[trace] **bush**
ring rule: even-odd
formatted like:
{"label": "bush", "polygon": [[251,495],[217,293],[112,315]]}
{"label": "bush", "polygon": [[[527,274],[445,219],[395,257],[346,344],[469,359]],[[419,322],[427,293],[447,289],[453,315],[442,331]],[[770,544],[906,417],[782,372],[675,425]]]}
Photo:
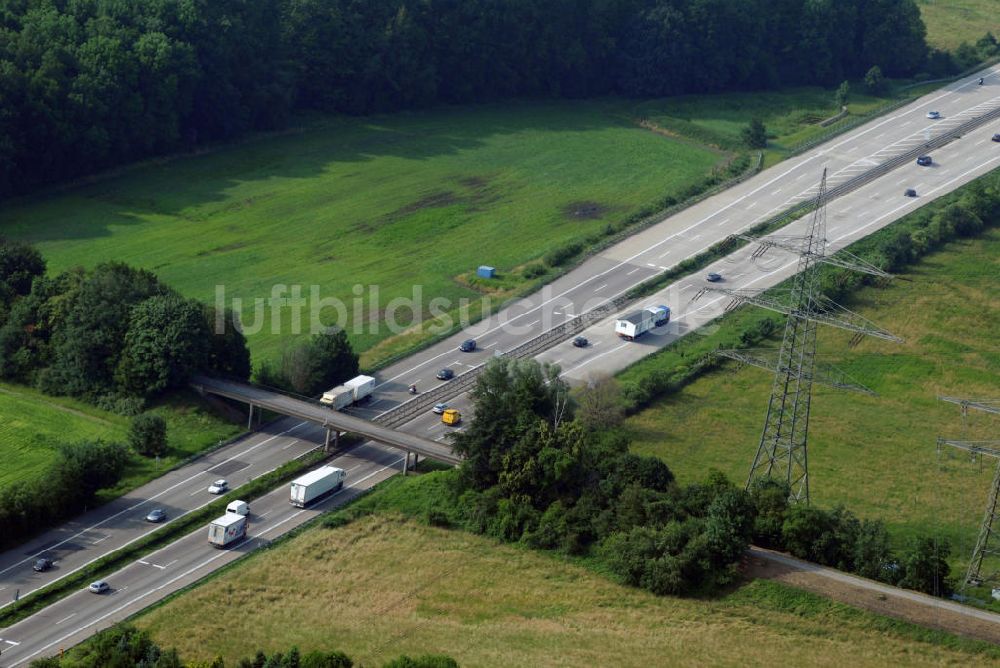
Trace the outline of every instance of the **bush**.
{"label": "bush", "polygon": [[167,423],[163,417],[155,414],[145,413],[133,417],[129,434],[129,444],[133,450],[144,456],[151,457],[164,455],[167,450]]}
{"label": "bush", "polygon": [[753,118],[743,130],[741,135],[743,143],[749,148],[758,149],[766,148],[767,142],[767,136],[766,129],[762,121],[758,118]]}
{"label": "bush", "polygon": [[525,266],[523,272],[524,277],[530,279],[536,278],[542,276],[548,272],[545,265],[539,262],[534,262]]}
{"label": "bush", "polygon": [[582,243],[574,242],[555,249],[546,254],[543,258],[544,263],[554,268],[561,266],[579,254],[583,249]]}

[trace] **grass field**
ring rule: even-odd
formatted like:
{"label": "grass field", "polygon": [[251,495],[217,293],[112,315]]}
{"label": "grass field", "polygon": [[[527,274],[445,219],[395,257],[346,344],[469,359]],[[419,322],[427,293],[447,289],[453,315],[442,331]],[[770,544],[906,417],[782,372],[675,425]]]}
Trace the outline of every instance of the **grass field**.
{"label": "grass field", "polygon": [[[55,270],[114,259],[149,268],[184,294],[212,303],[218,286],[224,286],[227,299],[242,298],[245,323],[254,323],[253,299],[269,300],[275,284],[300,285],[306,302],[314,284],[322,297],[337,297],[345,303],[353,343],[370,366],[419,339],[412,334],[387,341],[388,329],[365,326],[370,317],[382,318],[391,298],[412,296],[412,285],[420,285],[424,303],[433,297],[477,299],[480,293],[467,280],[480,263],[497,266],[506,295],[529,283],[519,272],[525,264],[566,243],[601,235],[607,225],[698,182],[731,157],[725,150],[737,148],[739,129],[753,116],[762,115],[781,148],[815,131],[814,122],[834,113],[831,91],[800,89],[777,94],[688,97],[644,103],[613,99],[450,108],[366,118],[308,117],[302,128],[189,157],[136,168],[98,182],[15,202],[0,211],[0,235],[35,242]],[[275,358],[292,331],[291,307],[285,306],[275,334],[270,313],[261,305],[261,332],[248,336],[255,359]],[[663,124],[664,133],[638,127],[641,116]],[[308,304],[302,315],[302,330],[310,327]],[[380,290],[373,305],[367,286]],[[337,313],[327,308],[323,315],[328,323]],[[366,286],[359,301],[355,285]]]}
{"label": "grass field", "polygon": [[620,586],[584,567],[544,553],[503,545],[471,534],[428,527],[394,514],[379,513],[335,529],[319,527],[309,530],[139,617],[136,625],[150,630],[160,645],[177,648],[186,660],[209,659],[218,652],[229,665],[259,648],[282,651],[294,644],[303,650],[336,648],[346,652],[360,665],[377,666],[400,654],[447,653],[464,666],[579,666],[583,665],[650,666],[754,665],[857,666],[967,664],[987,657],[925,641],[921,638],[952,638],[893,622],[772,583],[756,581],[716,601],[660,598],[639,590]]}
{"label": "grass field", "polygon": [[[646,204],[701,181],[724,157],[716,151],[656,135],[632,124],[621,101],[579,101],[434,110],[382,117],[310,119],[304,131],[263,138],[202,155],[130,171],[122,176],[54,195],[43,195],[0,211],[0,234],[36,243],[55,270],[114,259],[152,269],[171,286],[207,302],[215,301],[216,285],[224,285],[229,297],[270,299],[273,284],[302,285],[304,298],[316,284],[322,297],[337,297],[351,305],[355,284],[377,285],[381,294],[374,310],[364,301],[365,319],[395,297],[410,297],[413,284],[422,286],[424,297],[473,298],[479,294],[457,281],[481,264],[494,265],[504,274],[555,247],[591,234]],[[262,333],[250,337],[254,354],[273,357],[283,337],[271,333],[270,320]],[[384,327],[377,333],[351,334],[357,347],[365,350],[387,335]],[[280,334],[291,333],[289,310]]]}
{"label": "grass field", "polygon": [[916,0],[927,29],[927,41],[933,47],[944,49],[953,49],[964,41],[974,43],[988,31],[992,31],[996,36],[1000,32],[997,17],[997,6],[995,0]]}
{"label": "grass field", "polygon": [[[64,397],[52,397],[23,386],[0,382],[0,459],[5,464],[0,470],[0,487],[15,481],[30,479],[41,475],[54,458],[57,446],[62,443],[94,439],[125,442],[129,427],[129,418],[101,410],[89,404]],[[157,461],[134,455],[124,477],[117,487],[102,492],[102,498],[112,498],[163,473],[187,457],[240,431],[238,425],[226,423],[215,417],[192,396],[175,396],[153,410],[168,421],[169,453]]]}
{"label": "grass field", "polygon": [[[884,518],[899,541],[919,531],[952,538],[957,565],[964,564],[972,550],[992,472],[992,463],[976,464],[953,452],[936,453],[936,436],[968,440],[995,438],[1000,421],[996,416],[971,414],[964,424],[957,406],[936,400],[936,396],[995,397],[1000,393],[1000,295],[996,290],[996,277],[1000,268],[1000,232],[992,231],[982,239],[953,243],[945,250],[932,255],[886,289],[864,289],[850,307],[906,339],[902,345],[867,339],[854,349],[848,349],[846,334],[821,328],[819,348],[822,359],[831,362],[879,394],[875,398],[816,386],[811,411],[809,461],[812,502],[828,507],[841,503],[863,517]],[[757,369],[727,366],[700,379],[627,420],[636,451],[662,457],[683,482],[702,478],[709,467],[718,468],[735,480],[744,480],[756,449],[770,387],[770,375]]]}

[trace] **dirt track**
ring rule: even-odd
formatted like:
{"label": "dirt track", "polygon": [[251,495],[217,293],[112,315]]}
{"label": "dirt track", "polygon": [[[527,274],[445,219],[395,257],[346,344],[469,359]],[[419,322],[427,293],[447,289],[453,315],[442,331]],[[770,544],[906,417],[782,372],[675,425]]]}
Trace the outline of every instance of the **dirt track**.
{"label": "dirt track", "polygon": [[942,630],[1000,645],[1000,615],[911,591],[900,589],[800,560],[790,556],[751,546],[744,571],[748,576],[775,580],[822,595],[834,600],[880,614],[905,620],[923,626]]}

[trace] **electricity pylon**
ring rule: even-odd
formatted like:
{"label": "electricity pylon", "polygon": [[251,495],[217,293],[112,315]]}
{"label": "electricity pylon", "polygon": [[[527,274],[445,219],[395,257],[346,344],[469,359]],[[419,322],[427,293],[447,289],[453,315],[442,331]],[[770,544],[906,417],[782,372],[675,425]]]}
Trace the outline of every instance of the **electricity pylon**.
{"label": "electricity pylon", "polygon": [[747,481],[748,489],[759,479],[777,479],[787,484],[792,501],[809,503],[807,441],[812,385],[816,377],[816,337],[818,325],[823,324],[853,332],[855,342],[866,336],[896,341],[901,339],[825,297],[821,291],[818,267],[824,264],[890,279],[890,274],[849,253],[826,254],[826,207],[827,199],[826,172],[824,168],[813,212],[804,236],[771,236],[759,239],[744,235],[738,238],[759,244],[750,257],[755,262],[771,249],[789,250],[799,255],[797,270],[790,280],[790,287],[778,290],[732,289],[709,287],[699,291],[694,300],[710,291],[731,297],[727,310],[747,303],[788,315],[780,349],[773,367],[775,372],[764,425],[758,447]]}
{"label": "electricity pylon", "polygon": [[[938,438],[937,442],[939,452],[943,444],[969,452],[974,456],[989,456],[997,459],[997,464],[988,496],[984,516],[965,578],[965,584],[976,586],[985,581],[996,579],[996,573],[984,578],[982,572],[983,562],[986,556],[1000,557],[1000,548],[998,544],[1000,528],[1000,465],[1000,441],[961,441]],[[939,397],[939,399],[961,405],[963,418],[967,416],[969,408],[991,413],[1000,414],[1000,400],[971,400],[952,397]]]}

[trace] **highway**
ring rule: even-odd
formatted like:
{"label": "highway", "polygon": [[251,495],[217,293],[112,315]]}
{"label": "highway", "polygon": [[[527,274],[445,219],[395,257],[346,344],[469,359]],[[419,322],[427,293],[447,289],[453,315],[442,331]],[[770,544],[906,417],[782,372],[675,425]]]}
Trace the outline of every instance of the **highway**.
{"label": "highway", "polygon": [[[440,368],[451,367],[457,374],[483,363],[497,352],[505,351],[628,290],[733,234],[747,229],[806,199],[814,198],[823,169],[828,169],[828,185],[831,189],[897,155],[910,151],[935,138],[951,134],[953,129],[970,119],[1000,108],[1000,65],[938,90],[794,158],[786,160],[627,239],[590,258],[538,292],[516,302],[470,327],[377,373],[376,399],[363,415],[371,418],[410,398],[405,391],[411,382],[426,390],[442,383],[434,378]],[[992,134],[1000,131],[998,120],[932,154],[936,164],[925,168],[906,164],[866,187],[831,202],[829,235],[834,248],[886,224],[988,170],[994,163],[982,164],[1000,152],[1000,144],[989,142]],[[583,359],[565,346],[561,347],[570,377],[576,378],[570,367]],[[462,339],[476,338],[479,350],[471,354],[457,351]],[[591,369],[621,368],[604,347],[604,362],[594,364]],[[674,308],[685,302],[686,293],[671,295],[666,303]],[[721,271],[730,275],[726,287],[734,287],[738,271],[727,265]],[[605,325],[600,325],[594,351],[605,345]],[[902,196],[905,188],[914,188],[919,196],[911,200]],[[929,110],[940,111],[941,118],[933,121],[925,116]],[[482,263],[491,264],[489,256],[484,255]],[[986,85],[976,85],[980,74]]]}
{"label": "highway", "polygon": [[[790,161],[785,161],[594,256],[546,288],[500,311],[496,316],[392,366],[380,373],[375,401],[361,413],[370,418],[410,398],[405,389],[410,382],[425,390],[439,383],[432,378],[440,367],[471,368],[563,321],[593,307],[711,245],[811,195],[825,166],[833,186],[890,155],[906,151],[968,119],[969,115],[1000,107],[1000,68],[992,68],[981,88],[971,79],[947,87]],[[164,507],[172,520],[215,499],[204,490],[215,477],[226,477],[234,487],[322,444],[322,429],[294,419],[284,419],[240,440],[38,538],[21,549],[0,554],[0,594],[9,602],[17,590],[22,596],[155,529],[141,520],[151,507]],[[196,533],[156,554],[133,565],[108,578],[115,592],[105,597],[79,592],[0,633],[1,665],[15,665],[70,644],[257,545],[252,540],[234,552],[214,551]],[[917,207],[1000,165],[1000,144],[988,140],[1000,128],[998,121],[933,152],[935,166],[906,165],[828,205],[828,236],[834,249],[888,224]],[[599,323],[585,332],[592,345],[577,350],[564,341],[542,354],[539,359],[560,363],[568,379],[580,382],[592,373],[615,371],[711,321],[728,299],[709,295],[692,304],[689,299],[705,284],[699,276],[682,279],[644,303],[667,303],[675,310],[672,323],[642,340],[626,344],[613,337],[609,320]],[[712,266],[725,276],[724,287],[768,287],[793,272],[794,258],[776,254],[763,264],[748,261],[749,248]],[[365,443],[338,458],[338,465],[351,469],[348,491],[393,474],[393,466],[402,456],[386,448]],[[271,538],[311,516],[288,505],[282,489],[254,503],[254,514],[275,511],[253,525]],[[440,441],[451,429],[428,411],[405,425],[403,430]],[[56,569],[38,575],[29,568],[34,557],[43,554],[56,557]],[[479,341],[479,352],[458,353],[458,342],[471,336]],[[929,108],[940,111],[943,118],[932,122],[924,117]],[[904,188],[916,188],[918,198],[903,198]],[[467,399],[459,396],[450,403],[467,409]]]}

